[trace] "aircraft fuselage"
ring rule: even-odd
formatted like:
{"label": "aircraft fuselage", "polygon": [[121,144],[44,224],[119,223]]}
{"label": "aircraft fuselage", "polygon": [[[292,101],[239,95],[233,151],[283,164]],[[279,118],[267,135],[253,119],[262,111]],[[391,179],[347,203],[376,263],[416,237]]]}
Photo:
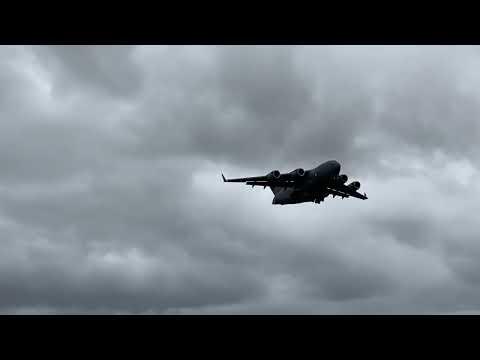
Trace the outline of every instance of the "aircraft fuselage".
{"label": "aircraft fuselage", "polygon": [[330,160],[312,169],[305,171],[304,179],[294,188],[273,187],[272,191],[275,195],[271,204],[276,204],[280,205],[301,203],[306,202],[318,202],[323,201],[323,198],[329,194],[324,190],[331,179],[339,175],[341,166],[336,160]]}

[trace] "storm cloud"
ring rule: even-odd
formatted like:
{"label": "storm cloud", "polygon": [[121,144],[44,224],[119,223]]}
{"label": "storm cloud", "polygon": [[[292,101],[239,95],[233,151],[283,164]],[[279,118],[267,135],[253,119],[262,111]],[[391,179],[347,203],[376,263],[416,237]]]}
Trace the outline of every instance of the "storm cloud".
{"label": "storm cloud", "polygon": [[[471,46],[1,46],[0,57],[0,313],[460,313],[480,311],[480,232],[477,225],[480,190],[476,177],[479,168],[480,108],[480,50]],[[232,177],[262,175],[276,168],[286,172],[298,167],[311,168],[330,158],[342,163],[342,172],[361,182],[369,200],[330,198],[320,205],[271,206],[271,191],[221,182],[220,172]]]}

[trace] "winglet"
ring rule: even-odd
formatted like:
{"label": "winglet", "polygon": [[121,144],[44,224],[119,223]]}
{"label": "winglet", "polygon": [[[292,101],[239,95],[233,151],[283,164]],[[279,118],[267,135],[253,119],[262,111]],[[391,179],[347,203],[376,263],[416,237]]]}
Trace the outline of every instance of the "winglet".
{"label": "winglet", "polygon": [[224,182],[227,182],[226,178],[224,176],[222,172],[222,177]]}
{"label": "winglet", "polygon": [[365,192],[364,195],[365,199],[368,199],[367,194]]}

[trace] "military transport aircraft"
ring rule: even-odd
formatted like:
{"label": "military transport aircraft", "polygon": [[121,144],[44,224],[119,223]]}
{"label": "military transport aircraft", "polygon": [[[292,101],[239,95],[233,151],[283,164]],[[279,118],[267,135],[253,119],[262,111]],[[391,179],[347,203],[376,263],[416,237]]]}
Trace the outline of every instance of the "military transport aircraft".
{"label": "military transport aircraft", "polygon": [[335,160],[329,160],[310,170],[306,170],[299,168],[289,173],[282,174],[277,170],[271,171],[268,175],[254,177],[230,179],[226,179],[222,173],[223,182],[244,182],[248,185],[257,186],[270,187],[274,195],[272,203],[282,205],[309,202],[320,203],[329,195],[338,196],[343,198],[352,196],[364,200],[368,199],[365,193],[363,195],[358,192],[360,188],[360,182],[355,181],[345,185],[348,180],[348,176],[344,174],[340,175],[340,164]]}

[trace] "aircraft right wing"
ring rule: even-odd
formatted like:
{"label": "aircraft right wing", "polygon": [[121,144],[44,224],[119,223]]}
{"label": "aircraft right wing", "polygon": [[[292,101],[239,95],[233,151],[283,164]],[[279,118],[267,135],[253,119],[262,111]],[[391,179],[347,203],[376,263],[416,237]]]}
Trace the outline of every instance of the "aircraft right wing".
{"label": "aircraft right wing", "polygon": [[364,200],[368,199],[368,198],[365,193],[363,194],[362,194],[358,192],[353,188],[340,183],[332,183],[327,186],[327,191],[334,196],[347,197],[347,198],[351,196],[354,197]]}

